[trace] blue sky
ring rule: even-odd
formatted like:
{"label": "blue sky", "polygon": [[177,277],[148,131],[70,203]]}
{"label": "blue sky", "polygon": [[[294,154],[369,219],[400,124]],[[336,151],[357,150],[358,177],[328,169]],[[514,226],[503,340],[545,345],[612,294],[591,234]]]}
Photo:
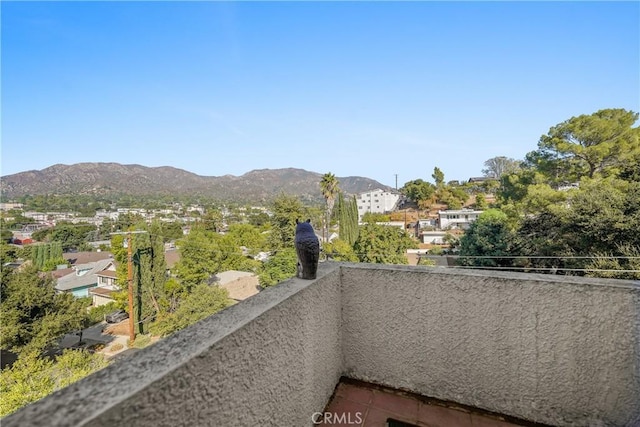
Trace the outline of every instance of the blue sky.
{"label": "blue sky", "polygon": [[447,181],[481,175],[484,161],[497,155],[523,159],[550,127],[574,116],[610,107],[640,111],[640,2],[74,2],[1,2],[2,129],[2,176],[61,163],[106,162],[178,167],[205,176],[240,175],[253,169],[293,167],[340,176],[366,176],[391,186],[419,178],[430,180],[435,165],[443,170]]}

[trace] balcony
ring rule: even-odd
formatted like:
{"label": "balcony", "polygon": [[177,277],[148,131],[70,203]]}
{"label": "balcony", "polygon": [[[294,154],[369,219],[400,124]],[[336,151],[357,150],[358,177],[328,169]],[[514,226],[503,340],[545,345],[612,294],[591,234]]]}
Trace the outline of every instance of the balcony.
{"label": "balcony", "polygon": [[215,426],[311,426],[313,413],[323,412],[330,401],[342,392],[336,388],[341,378],[393,389],[416,396],[448,402],[535,423],[562,426],[640,426],[640,283],[631,281],[419,267],[323,263],[315,281],[291,279],[161,341],[3,419],[2,426]]}

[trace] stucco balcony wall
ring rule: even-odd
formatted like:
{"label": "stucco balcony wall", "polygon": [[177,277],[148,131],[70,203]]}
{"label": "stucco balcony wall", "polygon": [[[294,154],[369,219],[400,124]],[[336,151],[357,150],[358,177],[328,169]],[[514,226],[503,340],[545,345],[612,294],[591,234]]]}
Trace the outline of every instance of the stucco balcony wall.
{"label": "stucco balcony wall", "polygon": [[257,425],[296,426],[312,425],[311,414],[322,411],[341,375],[402,389],[547,424],[563,426],[640,426],[640,286],[637,282],[540,275],[416,267],[322,263],[316,280],[290,279],[205,320],[1,420],[2,426],[253,426]]}
{"label": "stucco balcony wall", "polygon": [[342,267],[343,332],[343,351],[345,376],[412,391],[419,394],[457,402],[532,421],[562,426],[640,426],[640,287],[638,282],[488,271],[359,265]]}
{"label": "stucco balcony wall", "polygon": [[103,426],[217,426],[310,426],[313,412],[320,411],[325,407],[342,373],[341,334],[341,298],[338,266],[322,265],[315,281],[292,279],[235,305],[130,356],[1,420],[2,427]]}

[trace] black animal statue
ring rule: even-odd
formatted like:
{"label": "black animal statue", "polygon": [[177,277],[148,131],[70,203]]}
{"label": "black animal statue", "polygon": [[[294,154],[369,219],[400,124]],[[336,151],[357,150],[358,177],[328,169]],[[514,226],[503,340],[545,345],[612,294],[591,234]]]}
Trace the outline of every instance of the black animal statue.
{"label": "black animal statue", "polygon": [[317,269],[319,260],[320,247],[318,239],[310,222],[310,219],[305,222],[299,222],[296,218],[296,228],[294,241],[298,259],[297,270],[297,277],[311,280],[316,278]]}

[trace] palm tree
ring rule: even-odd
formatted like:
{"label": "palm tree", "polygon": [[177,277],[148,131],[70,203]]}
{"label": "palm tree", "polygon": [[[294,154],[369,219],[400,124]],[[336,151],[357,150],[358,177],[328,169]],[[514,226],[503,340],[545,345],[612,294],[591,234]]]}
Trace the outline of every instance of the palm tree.
{"label": "palm tree", "polygon": [[322,194],[325,199],[326,203],[325,220],[325,228],[327,232],[326,236],[328,239],[328,227],[331,216],[334,206],[335,198],[339,191],[339,182],[335,175],[329,172],[323,175],[320,182],[320,186]]}

